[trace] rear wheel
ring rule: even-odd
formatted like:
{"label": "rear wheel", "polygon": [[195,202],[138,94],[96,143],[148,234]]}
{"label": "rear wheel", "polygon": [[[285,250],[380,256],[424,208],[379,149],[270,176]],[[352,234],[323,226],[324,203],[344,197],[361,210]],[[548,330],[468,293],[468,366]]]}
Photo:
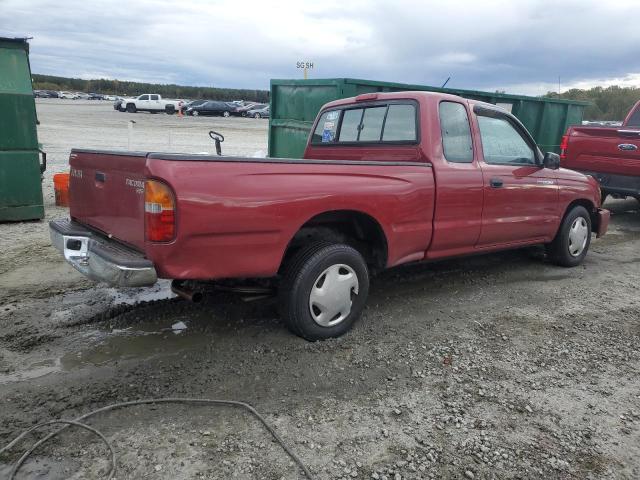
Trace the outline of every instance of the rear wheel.
{"label": "rear wheel", "polygon": [[255,119],[259,119],[261,118],[261,114],[259,113],[255,113],[254,116]]}
{"label": "rear wheel", "polygon": [[126,111],[130,113],[135,113],[137,112],[137,108],[136,108],[135,104],[130,103],[126,105]]}
{"label": "rear wheel", "polygon": [[546,246],[548,254],[553,262],[561,266],[569,267],[573,267],[581,264],[585,257],[590,246],[591,234],[591,219],[589,213],[585,207],[581,206],[574,206],[566,215],[554,240]]}
{"label": "rear wheel", "polygon": [[223,117],[228,117],[230,116],[230,112],[228,111],[224,111],[223,113]]}
{"label": "rear wheel", "polygon": [[357,250],[345,244],[334,244],[327,242],[318,242],[303,248],[294,255],[285,271],[284,276],[279,288],[279,303],[282,316],[288,328],[294,333],[310,341],[320,340],[340,336],[348,331],[360,316],[365,305],[369,287],[369,275],[365,260]]}
{"label": "rear wheel", "polygon": [[193,110],[191,113],[192,116],[198,116],[199,114],[200,113],[196,110]]}

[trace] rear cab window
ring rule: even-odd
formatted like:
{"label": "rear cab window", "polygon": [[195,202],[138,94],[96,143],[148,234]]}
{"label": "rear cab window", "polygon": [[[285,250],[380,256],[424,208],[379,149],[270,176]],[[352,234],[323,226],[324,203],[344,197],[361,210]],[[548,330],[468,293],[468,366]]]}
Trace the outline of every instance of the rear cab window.
{"label": "rear cab window", "polygon": [[349,105],[325,111],[320,116],[313,133],[311,140],[312,145],[343,144],[355,145],[360,144],[418,143],[418,136],[417,103],[410,100],[397,101],[362,105]]}

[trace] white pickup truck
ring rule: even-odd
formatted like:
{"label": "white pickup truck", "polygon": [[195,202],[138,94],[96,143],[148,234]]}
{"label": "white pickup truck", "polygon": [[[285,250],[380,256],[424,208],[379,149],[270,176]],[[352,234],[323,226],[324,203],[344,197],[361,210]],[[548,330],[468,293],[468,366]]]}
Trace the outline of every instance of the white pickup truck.
{"label": "white pickup truck", "polygon": [[147,111],[151,113],[164,112],[172,114],[179,110],[184,101],[180,100],[173,100],[163,99],[161,95],[157,94],[144,94],[134,98],[127,98],[122,101],[118,110],[125,112],[134,113],[138,111]]}

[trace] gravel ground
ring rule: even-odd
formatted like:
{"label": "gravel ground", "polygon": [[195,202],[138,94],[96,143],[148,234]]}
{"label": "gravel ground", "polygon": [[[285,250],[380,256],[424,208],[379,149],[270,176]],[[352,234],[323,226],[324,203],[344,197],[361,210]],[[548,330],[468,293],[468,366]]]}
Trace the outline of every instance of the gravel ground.
{"label": "gravel ground", "polygon": [[[288,333],[279,320],[272,300],[249,301],[213,293],[202,304],[192,305],[171,297],[166,281],[151,288],[120,291],[91,284],[65,264],[49,244],[45,221],[0,226],[0,445],[34,423],[55,418],[72,418],[109,403],[142,398],[172,396],[235,399],[249,402],[269,420],[319,479],[402,479],[435,478],[464,479],[606,479],[640,478],[640,299],[636,293],[640,267],[640,214],[636,200],[610,200],[606,205],[614,212],[609,235],[594,241],[584,266],[566,270],[548,264],[540,247],[389,270],[373,280],[367,310],[352,332],[340,339],[311,344]],[[90,421],[114,443],[119,461],[118,479],[235,478],[265,479],[300,478],[300,472],[255,420],[239,410],[202,406],[160,405],[109,412]],[[48,219],[65,216],[66,210],[52,206],[51,174],[65,169],[70,147],[127,148],[127,121],[135,119],[133,148],[143,150],[212,151],[207,129],[219,129],[227,138],[223,148],[227,153],[250,154],[266,150],[266,120],[185,118],[114,112],[110,105],[67,101],[39,101],[40,137],[52,161],[44,181]],[[101,478],[108,466],[106,449],[88,434],[70,430],[42,448],[19,477],[62,479]],[[8,464],[20,455],[16,449],[0,458],[0,477],[8,475]]]}

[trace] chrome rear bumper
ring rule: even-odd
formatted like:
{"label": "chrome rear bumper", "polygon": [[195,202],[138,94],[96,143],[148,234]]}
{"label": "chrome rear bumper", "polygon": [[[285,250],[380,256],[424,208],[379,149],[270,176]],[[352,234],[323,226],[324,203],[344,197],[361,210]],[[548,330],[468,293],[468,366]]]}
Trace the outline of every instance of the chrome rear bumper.
{"label": "chrome rear bumper", "polygon": [[152,262],[139,253],[116,242],[97,235],[79,223],[66,219],[62,219],[49,222],[50,234],[52,243],[63,255],[66,261],[81,273],[93,280],[107,283],[114,286],[127,287],[136,287],[154,284],[157,280],[156,270]]}

